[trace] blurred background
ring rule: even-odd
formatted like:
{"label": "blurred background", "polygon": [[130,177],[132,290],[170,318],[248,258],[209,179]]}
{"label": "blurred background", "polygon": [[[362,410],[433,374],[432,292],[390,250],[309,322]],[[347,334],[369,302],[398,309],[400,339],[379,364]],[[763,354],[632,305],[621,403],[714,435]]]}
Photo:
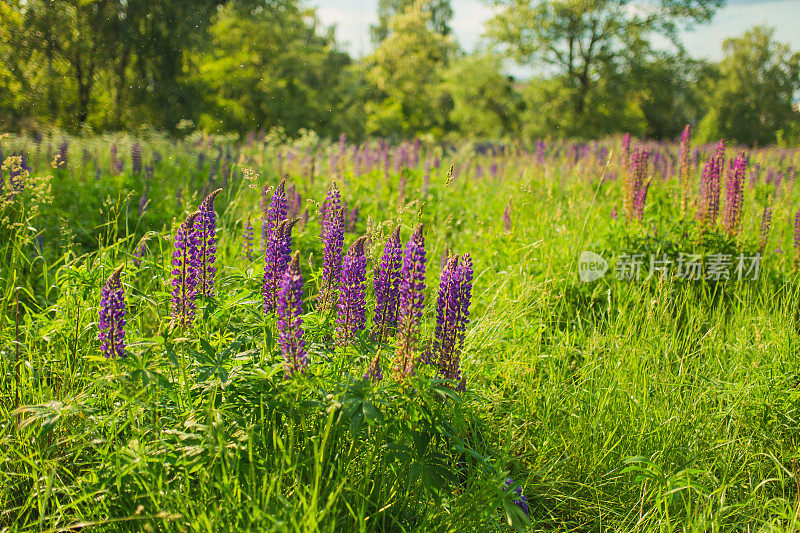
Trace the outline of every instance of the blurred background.
{"label": "blurred background", "polygon": [[332,139],[343,133],[353,141],[374,137],[397,140],[416,136],[429,141],[532,139],[547,137],[595,138],[624,131],[654,139],[676,139],[687,122],[695,125],[695,139],[706,143],[723,137],[733,142],[755,145],[800,143],[798,96],[800,85],[800,2],[792,0],[549,0],[159,0],[4,0],[0,8],[0,131],[30,131],[55,128],[74,133],[152,130],[180,134],[198,130],[241,138],[248,131],[277,129],[292,137],[305,129]]}

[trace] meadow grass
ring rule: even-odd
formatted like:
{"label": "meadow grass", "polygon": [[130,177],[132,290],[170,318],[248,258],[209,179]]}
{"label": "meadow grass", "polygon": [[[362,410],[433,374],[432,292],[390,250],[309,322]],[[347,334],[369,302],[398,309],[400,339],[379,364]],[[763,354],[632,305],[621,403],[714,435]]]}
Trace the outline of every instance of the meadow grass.
{"label": "meadow grass", "polygon": [[[655,173],[642,223],[611,214],[622,206],[623,181],[614,138],[603,142],[612,151],[574,158],[569,144],[551,144],[545,160],[512,150],[494,155],[426,150],[420,163],[384,173],[383,167],[357,173],[351,156],[334,157],[339,146],[265,141],[241,145],[199,136],[185,141],[142,139],[146,156],[161,152],[152,178],[107,170],[108,145],[130,146],[131,138],[71,138],[68,164],[50,168],[46,142],[37,149],[28,138],[5,139],[10,148],[34,153],[32,176],[51,174],[50,191],[18,196],[3,222],[0,421],[0,524],[4,530],[353,531],[663,531],[796,530],[800,508],[797,453],[800,370],[797,363],[799,291],[792,258],[794,180],[746,186],[742,234],[735,240],[700,234],[692,222],[678,220],[676,178]],[[405,243],[418,220],[424,222],[428,265],[423,345],[432,334],[439,273],[446,252],[471,254],[475,267],[473,298],[462,358],[468,387],[460,394],[422,366],[418,377],[399,384],[390,375],[393,344],[378,345],[363,334],[356,346],[341,348],[329,341],[334,316],[314,311],[322,260],[319,207],[335,178],[349,207],[359,206],[360,219],[344,246],[363,234],[370,236],[368,288],[384,242],[397,222]],[[300,192],[309,221],[294,232],[306,284],[305,321],[311,365],[307,374],[285,379],[273,316],[264,316],[260,294],[263,257],[243,259],[242,224],[252,215],[258,236],[260,190],[278,185],[279,173]],[[672,279],[616,280],[613,269],[599,281],[583,284],[578,277],[578,254],[591,249],[609,259],[626,251],[754,250],[764,205],[774,206],[773,223],[758,279],[688,282]],[[170,328],[169,264],[175,227],[218,185],[217,297],[200,299],[194,328]],[[123,282],[127,295],[127,358],[107,359],[100,354],[97,329],[101,285],[119,264],[126,264]],[[798,160],[798,151],[751,150],[751,160],[783,170]],[[531,507],[529,520],[502,487],[509,476],[522,487]],[[385,379],[375,384],[360,378],[377,350],[383,358]],[[137,268],[132,252],[147,233],[148,251]],[[139,217],[137,201],[146,188],[150,203]],[[219,171],[227,150],[233,154],[225,176]],[[423,168],[438,154],[440,168]],[[656,148],[674,155],[674,145]],[[693,191],[700,179],[694,166]]]}

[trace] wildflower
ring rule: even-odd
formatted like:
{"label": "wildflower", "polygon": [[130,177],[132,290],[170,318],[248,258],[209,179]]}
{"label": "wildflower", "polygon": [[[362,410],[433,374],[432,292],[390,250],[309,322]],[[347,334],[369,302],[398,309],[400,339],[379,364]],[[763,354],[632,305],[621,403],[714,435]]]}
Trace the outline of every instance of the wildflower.
{"label": "wildflower", "polygon": [[471,299],[473,270],[470,256],[466,254],[461,258],[454,256],[450,258],[442,271],[437,302],[437,321],[433,341],[428,361],[437,365],[440,377],[456,382],[461,386],[460,357],[469,316],[469,307]]}
{"label": "wildflower", "polygon": [[649,154],[645,149],[635,149],[630,161],[625,181],[625,189],[624,204],[627,220],[642,221],[646,198],[650,182],[649,178],[645,179],[647,174]]}
{"label": "wildflower", "polygon": [[207,196],[201,203],[198,209],[199,214],[195,221],[194,228],[197,240],[197,254],[194,265],[197,271],[199,290],[201,295],[209,297],[214,295],[214,278],[216,271],[214,264],[216,260],[216,216],[213,204],[216,196],[220,193],[222,189],[216,189]]}
{"label": "wildflower", "polygon": [[375,382],[379,381],[383,379],[383,374],[380,365],[380,351],[378,351],[375,356],[370,363],[364,375],[364,380],[369,380]]}
{"label": "wildflower", "polygon": [[133,175],[139,175],[142,171],[142,148],[140,144],[134,143],[131,149],[131,167]]}
{"label": "wildflower", "polygon": [[680,151],[680,177],[681,189],[680,208],[681,218],[684,219],[688,208],[690,188],[689,168],[690,166],[690,142],[691,136],[689,123],[684,128],[681,138]]}
{"label": "wildflower", "polygon": [[630,133],[626,132],[623,136],[621,146],[621,162],[623,170],[626,171],[629,169],[631,162],[630,158],[631,154],[630,149],[631,142],[631,138]]}
{"label": "wildflower", "polygon": [[292,240],[291,234],[293,227],[299,219],[281,221],[267,244],[265,256],[265,267],[262,290],[264,301],[264,309],[267,314],[276,308],[277,293],[280,287],[280,280],[290,261]]}
{"label": "wildflower", "polygon": [[200,214],[199,211],[195,211],[182,223],[177,232],[174,241],[174,247],[172,263],[173,268],[171,273],[174,277],[172,281],[172,325],[191,326],[195,315],[196,304],[195,304],[197,280],[197,273],[194,260],[197,254],[197,234],[193,229],[195,221]]}
{"label": "wildflower", "polygon": [[341,207],[341,197],[336,182],[332,182],[325,201],[322,206],[321,215],[321,233],[323,237],[325,236],[326,226],[331,218],[335,218],[334,215]]}
{"label": "wildflower", "polygon": [[373,338],[381,343],[396,327],[398,310],[402,262],[402,247],[400,241],[400,229],[398,225],[386,243],[378,272],[375,276],[374,283],[374,290],[376,303],[374,321]]}
{"label": "wildflower", "polygon": [[[519,486],[512,490],[520,497],[512,501],[516,505],[529,517],[529,504],[528,500],[524,494],[522,488]],[[504,487],[504,491],[511,487],[515,483],[512,478],[508,478],[505,483]]]}
{"label": "wildflower", "polygon": [[125,296],[123,287],[121,283],[121,274],[124,266],[119,266],[112,274],[105,283],[101,292],[101,306],[99,320],[99,333],[98,337],[101,342],[101,351],[105,357],[125,357]]}
{"label": "wildflower", "polygon": [[56,166],[61,167],[66,166],[68,162],[68,140],[63,140],[59,147],[58,160]]}
{"label": "wildflower", "polygon": [[244,258],[248,261],[253,261],[253,252],[254,230],[250,217],[248,215],[248,218],[244,225],[243,234],[243,242]]}
{"label": "wildflower", "polygon": [[287,202],[285,194],[285,178],[279,184],[272,197],[268,208],[264,213],[264,219],[262,227],[262,249],[266,251],[266,246],[280,222],[286,219],[288,210]]}
{"label": "wildflower", "polygon": [[425,273],[425,256],[423,227],[420,223],[406,246],[399,293],[400,297],[400,304],[397,331],[397,346],[395,366],[395,371],[399,378],[410,375],[414,369],[414,353],[418,338],[420,323],[424,307]]}
{"label": "wildflower", "polygon": [[132,261],[135,267],[139,268],[141,265],[141,260],[144,256],[148,250],[147,246],[147,242],[150,236],[151,235],[147,234],[140,240],[138,244],[133,253],[133,257]]}
{"label": "wildflower", "polygon": [[798,210],[795,216],[794,229],[794,240],[795,256],[794,269],[797,270],[800,265],[800,210]]}
{"label": "wildflower", "polygon": [[729,236],[734,237],[738,234],[741,228],[741,217],[743,201],[743,194],[746,164],[744,153],[742,152],[737,157],[728,170],[726,188],[726,201],[723,219],[723,226]]}
{"label": "wildflower", "polygon": [[509,201],[505,207],[503,215],[503,227],[505,233],[511,233],[511,215],[510,211],[511,205]]}
{"label": "wildflower", "polygon": [[279,332],[279,342],[284,358],[287,378],[297,372],[303,373],[308,365],[305,347],[305,342],[303,338],[304,332],[302,327],[303,321],[301,317],[302,309],[303,279],[299,264],[299,251],[296,251],[292,257],[288,267],[282,277],[278,297],[277,309],[278,317],[277,325]]}
{"label": "wildflower", "polygon": [[340,281],[342,262],[342,249],[344,238],[343,216],[341,207],[337,207],[335,211],[329,212],[324,223],[324,244],[322,283],[318,306],[322,310],[327,310],[332,308]]}
{"label": "wildflower", "polygon": [[721,139],[718,144],[714,155],[707,160],[704,166],[701,179],[700,198],[700,202],[697,217],[701,225],[708,226],[715,224],[719,212],[720,190],[720,180],[724,166],[724,143]]}
{"label": "wildflower", "polygon": [[771,225],[772,213],[772,206],[766,206],[763,212],[759,235],[759,253],[763,255],[768,239]]}
{"label": "wildflower", "polygon": [[336,332],[339,344],[345,345],[352,340],[353,336],[365,328],[366,320],[366,303],[365,299],[366,287],[366,260],[364,248],[366,237],[362,236],[353,243],[343,261],[339,298],[337,306],[338,311]]}

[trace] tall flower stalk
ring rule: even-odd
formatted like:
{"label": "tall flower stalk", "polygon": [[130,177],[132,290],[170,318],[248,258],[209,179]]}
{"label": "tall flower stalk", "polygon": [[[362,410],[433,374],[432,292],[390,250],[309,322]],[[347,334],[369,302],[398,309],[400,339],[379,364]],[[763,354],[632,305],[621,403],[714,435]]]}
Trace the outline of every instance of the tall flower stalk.
{"label": "tall flower stalk", "polygon": [[423,227],[421,223],[415,231],[406,246],[404,257],[400,288],[400,305],[397,330],[397,344],[395,358],[395,374],[400,380],[414,372],[415,353],[419,334],[420,323],[424,308],[425,272],[425,256]]}
{"label": "tall flower stalk", "polygon": [[105,283],[101,291],[101,305],[99,319],[99,333],[98,337],[101,343],[101,351],[106,358],[113,357],[125,357],[125,296],[123,287],[121,283],[121,274],[124,266],[119,266],[111,275]]}
{"label": "tall flower stalk", "polygon": [[400,227],[397,226],[390,237],[385,246],[379,269],[374,279],[375,307],[375,312],[372,335],[375,340],[380,343],[394,332],[397,322],[401,273],[403,261],[402,256],[402,246],[400,240]]}
{"label": "tall flower stalk", "polygon": [[730,237],[737,237],[741,228],[741,220],[743,201],[744,184],[746,168],[746,161],[744,152],[741,152],[734,161],[728,171],[726,183],[726,199],[725,210],[723,216],[723,227]]}
{"label": "tall flower stalk", "polygon": [[210,297],[214,295],[214,278],[217,270],[214,264],[216,260],[216,214],[214,210],[214,200],[222,189],[216,189],[207,196],[201,203],[198,209],[198,215],[195,220],[194,229],[196,233],[197,243],[196,269],[197,269],[199,292],[202,296]]}
{"label": "tall flower stalk", "polygon": [[265,314],[275,310],[277,303],[277,297],[282,277],[291,258],[292,238],[292,229],[299,219],[281,221],[271,236],[267,244],[265,256],[265,266],[262,290]]}
{"label": "tall flower stalk", "polygon": [[690,168],[691,156],[690,149],[691,135],[690,126],[688,123],[684,129],[681,138],[679,161],[680,165],[680,179],[681,189],[680,208],[681,220],[685,219],[688,210],[690,195]]}
{"label": "tall flower stalk", "polygon": [[253,261],[253,257],[254,229],[250,216],[248,216],[243,229],[243,255],[245,260],[251,262]]}
{"label": "tall flower stalk", "polygon": [[459,383],[460,390],[464,388],[460,367],[460,357],[469,316],[469,308],[471,299],[473,272],[472,261],[470,255],[466,254],[460,258],[456,256],[450,258],[442,271],[437,302],[437,321],[430,353],[430,362],[436,364],[440,377]]}
{"label": "tall flower stalk", "polygon": [[627,219],[632,220],[642,221],[646,199],[649,187],[650,180],[647,176],[649,154],[646,150],[637,148],[631,157],[624,185],[625,185],[624,205]]}
{"label": "tall flower stalk", "polygon": [[329,212],[324,224],[323,249],[323,268],[318,306],[321,311],[330,310],[334,305],[341,275],[342,261],[342,249],[344,242],[344,225],[342,209],[339,205],[333,212]]}
{"label": "tall flower stalk", "polygon": [[707,227],[713,226],[716,222],[719,211],[721,181],[721,177],[724,167],[724,153],[725,149],[724,142],[720,140],[713,155],[705,163],[701,179],[700,194],[700,204],[698,209],[697,218],[702,227]]}
{"label": "tall flower stalk", "polygon": [[196,303],[197,272],[194,259],[197,255],[197,235],[193,229],[195,221],[200,213],[196,211],[187,217],[178,229],[175,237],[172,264],[172,324],[187,327],[191,327],[195,315]]}
{"label": "tall flower stalk", "polygon": [[337,307],[336,332],[337,340],[342,346],[350,343],[358,332],[364,329],[366,322],[366,258],[364,248],[366,237],[362,236],[353,243],[343,261],[341,283]]}
{"label": "tall flower stalk", "polygon": [[284,359],[284,365],[287,377],[297,373],[303,373],[308,365],[305,347],[302,314],[303,280],[299,262],[299,251],[296,251],[292,257],[288,267],[283,274],[278,295],[277,311],[278,317],[277,325],[279,333],[279,343]]}
{"label": "tall flower stalk", "polygon": [[771,226],[772,214],[772,206],[766,206],[763,212],[762,217],[759,234],[759,253],[763,255],[768,241]]}
{"label": "tall flower stalk", "polygon": [[262,249],[266,250],[267,244],[275,231],[279,223],[287,218],[288,208],[287,199],[285,193],[285,179],[282,179],[272,196],[268,207],[265,211],[262,226]]}

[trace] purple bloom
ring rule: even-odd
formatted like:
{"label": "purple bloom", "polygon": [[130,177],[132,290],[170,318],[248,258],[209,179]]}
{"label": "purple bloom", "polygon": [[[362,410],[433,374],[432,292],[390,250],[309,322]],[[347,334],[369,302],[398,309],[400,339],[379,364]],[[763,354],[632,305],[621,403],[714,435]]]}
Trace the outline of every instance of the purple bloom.
{"label": "purple bloom", "polygon": [[364,379],[369,380],[375,382],[379,381],[383,379],[383,375],[380,364],[380,351],[378,351],[373,359],[370,363],[364,375]]}
{"label": "purple bloom", "polygon": [[333,216],[341,207],[341,197],[336,182],[333,182],[330,187],[325,201],[322,206],[321,215],[321,234],[324,239],[326,232],[326,226],[331,218],[336,218]]}
{"label": "purple bloom", "polygon": [[285,178],[279,184],[272,197],[268,208],[264,213],[264,219],[262,227],[262,250],[266,250],[267,245],[280,222],[286,219],[288,211],[288,207],[285,192]]}
{"label": "purple bloom", "polygon": [[681,219],[685,218],[689,203],[690,183],[689,173],[690,169],[690,147],[691,137],[690,126],[688,123],[685,127],[681,137],[680,152],[680,172],[681,194],[680,205]]}
{"label": "purple bloom", "polygon": [[741,152],[734,161],[728,170],[726,188],[726,201],[723,219],[723,226],[729,236],[733,237],[737,236],[741,228],[741,220],[746,163],[744,152]]}
{"label": "purple bloom", "polygon": [[178,230],[175,237],[171,272],[174,277],[172,281],[172,325],[191,326],[195,315],[196,304],[195,304],[197,280],[197,271],[193,260],[197,254],[197,235],[193,228],[195,221],[200,213],[196,211],[187,217]]}
{"label": "purple bloom", "polygon": [[626,172],[629,168],[631,163],[630,157],[631,153],[630,149],[631,143],[631,138],[630,133],[626,132],[623,136],[621,146],[621,161],[622,167]]}
{"label": "purple bloom", "polygon": [[147,252],[147,242],[149,238],[149,233],[140,240],[132,255],[133,255],[132,261],[134,266],[138,268],[141,266],[141,260]]}
{"label": "purple bloom", "polygon": [[724,143],[721,139],[718,144],[714,155],[707,160],[704,166],[701,180],[700,197],[700,203],[697,215],[699,222],[704,226],[710,226],[715,224],[719,212],[720,192],[720,183],[721,177],[724,167]]}
{"label": "purple bloom", "polygon": [[330,310],[334,304],[341,274],[342,260],[342,250],[344,239],[343,212],[340,206],[334,211],[329,211],[323,226],[324,230],[324,240],[323,269],[318,307],[322,310]]}
{"label": "purple bloom", "polygon": [[759,235],[759,253],[763,254],[767,244],[768,239],[771,226],[772,212],[772,206],[766,206],[763,212]]}
{"label": "purple bloom", "polygon": [[392,333],[397,324],[397,320],[402,262],[402,248],[400,240],[400,227],[397,226],[385,246],[379,269],[374,280],[374,291],[376,299],[373,335],[374,340],[381,342]]}
{"label": "purple bloom", "polygon": [[800,210],[798,210],[795,216],[794,227],[794,238],[795,258],[794,267],[796,271],[800,265]]}
{"label": "purple bloom", "polygon": [[414,372],[414,355],[419,333],[420,322],[424,308],[425,272],[425,256],[423,227],[421,223],[415,231],[406,246],[400,288],[400,307],[398,319],[395,371],[400,379]]}
{"label": "purple bloom", "polygon": [[58,167],[65,167],[68,163],[68,140],[63,140],[59,147],[58,159],[57,164]]}
{"label": "purple bloom", "polygon": [[248,261],[253,261],[253,252],[254,230],[250,217],[248,215],[248,218],[244,225],[243,234],[243,244],[244,258]]}
{"label": "purple bloom", "polygon": [[264,301],[264,310],[267,314],[276,308],[278,292],[280,288],[280,282],[291,258],[292,236],[292,229],[299,219],[281,221],[271,236],[267,244],[265,256],[265,266],[262,290]]}
{"label": "purple bloom", "polygon": [[199,294],[209,297],[214,295],[214,278],[216,271],[214,264],[216,260],[216,216],[213,204],[216,196],[220,193],[222,189],[216,189],[207,196],[201,203],[198,209],[199,214],[195,221],[194,228],[198,243],[195,265],[198,277]]}
{"label": "purple bloom", "polygon": [[136,175],[140,174],[142,170],[142,147],[138,143],[134,143],[131,149],[131,162],[132,174]]}
{"label": "purple bloom", "polygon": [[647,150],[637,148],[631,157],[629,166],[625,181],[625,190],[624,203],[627,219],[632,220],[642,221],[645,204],[650,182],[647,177],[649,154]]}
{"label": "purple bloom", "polygon": [[303,281],[299,263],[299,251],[296,251],[292,257],[288,267],[282,277],[278,297],[277,311],[278,317],[277,325],[279,332],[279,342],[284,358],[287,378],[298,372],[303,373],[308,365],[306,354],[303,328],[302,311]]}
{"label": "purple bloom", "polygon": [[511,225],[512,225],[510,209],[511,209],[511,205],[509,201],[505,207],[503,215],[503,227],[505,233],[511,233]]}
{"label": "purple bloom", "polygon": [[430,362],[437,365],[440,377],[459,383],[459,387],[463,387],[460,369],[460,356],[469,316],[469,307],[471,299],[473,271],[471,257],[466,253],[462,258],[455,256],[450,258],[442,271],[437,302],[437,322],[430,354],[428,358]]}
{"label": "purple bloom", "polygon": [[[518,495],[518,499],[513,500],[513,503],[520,507],[525,514],[529,517],[529,504],[528,500],[524,494],[521,487],[516,487],[513,491]],[[504,487],[504,491],[514,484],[514,480],[512,478],[508,478],[505,483]]]}
{"label": "purple bloom", "polygon": [[101,351],[105,357],[125,357],[125,333],[124,329],[125,323],[125,296],[121,281],[123,266],[119,266],[112,274],[105,283],[102,289],[101,306],[99,320],[99,333],[98,337],[101,342]]}
{"label": "purple bloom", "polygon": [[338,342],[342,345],[348,344],[358,332],[364,329],[366,322],[366,303],[365,299],[366,287],[366,258],[364,248],[366,237],[362,236],[353,243],[343,261],[339,298],[337,306],[338,313],[336,321],[337,326],[336,331]]}

